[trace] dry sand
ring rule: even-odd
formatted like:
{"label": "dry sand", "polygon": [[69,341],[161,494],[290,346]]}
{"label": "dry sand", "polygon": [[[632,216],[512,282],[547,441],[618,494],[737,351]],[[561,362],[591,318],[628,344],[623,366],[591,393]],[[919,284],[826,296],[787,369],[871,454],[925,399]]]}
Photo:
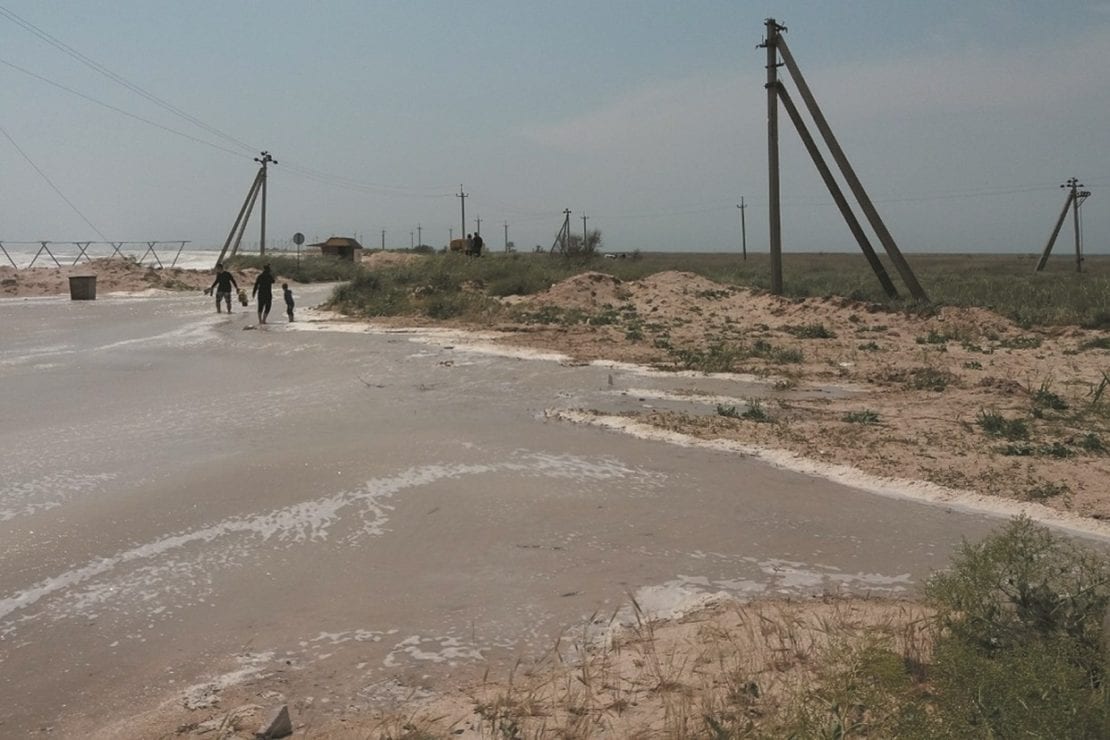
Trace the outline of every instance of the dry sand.
{"label": "dry sand", "polygon": [[[74,266],[16,269],[10,266],[0,266],[0,297],[21,297],[69,294],[69,276],[96,275],[98,294],[114,292],[140,292],[148,290],[189,291],[200,291],[210,286],[215,276],[214,271],[202,271],[177,268],[159,268],[141,265],[131,260],[122,259],[97,259]],[[240,287],[250,287],[259,271],[252,269],[232,271]]]}

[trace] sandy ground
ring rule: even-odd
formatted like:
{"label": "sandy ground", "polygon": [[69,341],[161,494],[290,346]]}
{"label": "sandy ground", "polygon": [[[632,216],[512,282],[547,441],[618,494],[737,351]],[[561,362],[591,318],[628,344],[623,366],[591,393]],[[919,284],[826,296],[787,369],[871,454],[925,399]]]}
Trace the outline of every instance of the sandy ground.
{"label": "sandy ground", "polygon": [[[159,268],[141,265],[131,260],[109,259],[97,259],[72,266],[17,269],[10,266],[0,266],[0,297],[25,297],[64,294],[69,292],[69,277],[95,275],[97,279],[97,293],[126,292],[134,293],[150,290],[181,291],[201,291],[211,285],[215,275],[214,271],[202,271],[177,268]],[[251,269],[232,271],[238,284],[249,289],[259,271]]]}
{"label": "sandy ground", "polygon": [[[749,399],[716,399],[717,412],[702,415],[648,411],[636,415],[639,422],[700,437],[740,441],[752,445],[782,448],[815,460],[850,465],[875,475],[929,481],[952,488],[1043,503],[1094,518],[1110,518],[1110,399],[1104,391],[1110,380],[1110,333],[1071,327],[1024,329],[985,308],[944,308],[932,315],[897,314],[880,306],[839,298],[792,300],[717,284],[690,273],[667,272],[627,283],[597,272],[576,276],[538,295],[511,300],[521,319],[501,326],[501,342],[560,351],[580,361],[601,359],[671,368],[702,367],[725,355],[734,371],[765,379],[768,392]],[[842,389],[823,398],[797,399],[796,392],[809,388]],[[993,434],[983,426],[1000,418],[1011,423]]]}
{"label": "sandy ground", "polygon": [[[819,462],[851,466],[882,477],[928,481],[959,490],[1040,503],[1094,519],[1110,518],[1110,433],[1105,389],[1110,380],[1110,333],[1068,327],[1025,329],[986,309],[943,309],[932,315],[910,315],[847,299],[791,300],[717,284],[695,275],[670,271],[627,283],[595,272],[574,277],[539,295],[506,299],[516,317],[484,329],[488,341],[561,353],[578,363],[598,360],[690,370],[724,366],[762,382],[761,390],[743,398],[709,396],[693,389],[670,392],[674,398],[703,396],[705,413],[651,409],[620,412],[632,423],[692,436],[786,450]],[[771,660],[776,638],[753,630],[753,614],[739,607],[718,605],[682,619],[626,633],[603,645],[577,643],[568,661],[538,658],[527,673],[459,683],[457,690],[433,697],[413,695],[410,715],[351,719],[357,724],[299,729],[313,737],[401,736],[406,725],[441,735],[497,737],[499,720],[543,721],[542,727],[660,736],[685,685],[723,680],[724,674],[688,672],[688,666],[730,665],[720,653],[722,643],[760,646],[743,651],[755,675],[774,668],[780,682],[789,674]],[[223,708],[202,714],[169,707],[127,721],[125,736],[249,736],[266,708],[285,700],[277,686],[256,695],[228,693]],[[158,271],[132,265],[97,265],[98,290],[201,289],[211,282],[210,274],[184,270]],[[0,296],[28,296],[67,292],[66,276],[89,271],[83,265],[75,270],[0,270]],[[846,602],[839,605],[844,623],[869,626],[905,618],[914,607]],[[777,611],[776,624],[829,624],[828,604],[813,602],[754,606]],[[607,676],[589,711],[579,711],[584,675]],[[664,402],[667,394],[629,387],[628,395]],[[369,254],[367,263],[413,259],[413,255]],[[604,410],[585,406],[576,419],[606,418]],[[658,691],[664,672],[677,690]],[[1006,422],[996,434],[987,429],[991,420]],[[817,640],[812,629],[800,629],[806,640]],[[637,710],[613,712],[626,701]],[[247,285],[254,276],[236,274]]]}

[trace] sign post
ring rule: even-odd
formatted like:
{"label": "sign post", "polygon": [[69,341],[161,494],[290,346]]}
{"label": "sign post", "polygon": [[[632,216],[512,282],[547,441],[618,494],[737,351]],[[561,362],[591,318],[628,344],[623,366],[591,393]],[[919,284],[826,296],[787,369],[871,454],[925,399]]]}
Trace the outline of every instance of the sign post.
{"label": "sign post", "polygon": [[293,240],[297,248],[297,261],[298,267],[300,262],[300,247],[304,242],[305,238],[302,232],[298,232],[293,235]]}

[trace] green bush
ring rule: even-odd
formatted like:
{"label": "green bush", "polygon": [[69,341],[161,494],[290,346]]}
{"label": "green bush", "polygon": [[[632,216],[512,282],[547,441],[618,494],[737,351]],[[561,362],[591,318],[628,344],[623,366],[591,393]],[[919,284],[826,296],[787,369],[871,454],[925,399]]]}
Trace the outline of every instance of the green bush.
{"label": "green bush", "polygon": [[938,610],[940,631],[930,674],[935,684],[938,711],[951,736],[990,737],[1106,737],[1110,722],[1104,678],[1107,664],[1101,626],[1110,600],[1110,562],[1102,555],[1056,536],[1025,518],[1018,518],[1003,530],[976,544],[965,543],[955,555],[950,568],[929,578],[925,592]]}

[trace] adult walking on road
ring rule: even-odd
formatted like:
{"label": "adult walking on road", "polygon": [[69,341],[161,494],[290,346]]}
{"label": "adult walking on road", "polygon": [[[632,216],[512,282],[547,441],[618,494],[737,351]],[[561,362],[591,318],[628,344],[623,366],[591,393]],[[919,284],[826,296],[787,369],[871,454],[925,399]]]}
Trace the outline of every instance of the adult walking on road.
{"label": "adult walking on road", "polygon": [[217,313],[223,313],[220,304],[222,299],[226,304],[228,313],[231,313],[231,297],[233,288],[238,290],[238,286],[233,276],[229,271],[225,270],[223,264],[220,263],[216,265],[217,274],[213,283],[205,292],[206,295],[211,294],[214,288],[215,290]]}
{"label": "adult walking on road", "polygon": [[252,291],[252,297],[256,297],[258,318],[260,324],[265,324],[271,308],[272,300],[272,287],[275,282],[270,265],[266,264],[261,272],[256,279]]}

